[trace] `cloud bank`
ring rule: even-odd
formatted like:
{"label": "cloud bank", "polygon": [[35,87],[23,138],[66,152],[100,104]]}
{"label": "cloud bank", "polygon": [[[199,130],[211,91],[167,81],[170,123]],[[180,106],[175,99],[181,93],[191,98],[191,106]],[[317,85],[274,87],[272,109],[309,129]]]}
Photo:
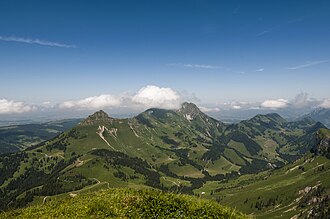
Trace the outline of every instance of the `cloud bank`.
{"label": "cloud bank", "polygon": [[30,112],[36,110],[36,107],[34,106],[29,105],[22,102],[16,102],[12,100],[2,99],[0,99],[0,114],[20,113]]}
{"label": "cloud bank", "polygon": [[321,107],[325,108],[330,109],[330,99],[327,99],[323,100],[323,102],[318,106]]}
{"label": "cloud bank", "polygon": [[294,98],[289,100],[285,99],[266,100],[261,103],[260,106],[264,108],[270,108],[274,109],[289,108],[295,109],[310,108],[314,108],[319,107],[330,108],[329,99],[322,100],[314,99],[316,98],[311,98],[308,93],[300,92],[302,93],[297,94]]}
{"label": "cloud bank", "polygon": [[220,109],[217,107],[209,107],[197,106],[201,109],[200,110],[206,113],[211,112],[220,112]]}
{"label": "cloud bank", "polygon": [[284,108],[288,106],[289,102],[288,100],[284,99],[278,99],[276,100],[265,100],[265,101],[261,103],[261,107],[268,108],[278,109],[279,108]]}
{"label": "cloud bank", "polygon": [[76,48],[76,46],[74,45],[65,44],[61,43],[48,41],[46,40],[34,39],[18,37],[10,36],[0,36],[0,40],[2,41],[13,42],[23,43],[30,44],[35,44],[43,46],[59,47],[66,48]]}
{"label": "cloud bank", "polygon": [[120,106],[122,102],[122,100],[118,97],[108,94],[104,94],[104,95],[88,97],[80,100],[68,101],[63,102],[58,106],[62,109],[72,109],[85,110],[100,109],[116,107]]}
{"label": "cloud bank", "polygon": [[[66,101],[59,105],[61,109],[86,110],[107,109],[120,108],[124,108],[138,111],[149,108],[178,109],[184,101],[200,102],[194,95],[193,98],[186,94],[177,92],[171,88],[161,87],[153,85],[147,85],[136,92],[132,94],[126,94],[128,93],[117,95],[105,94],[97,96],[89,97],[80,100]],[[235,101],[209,107],[203,106],[199,106],[203,112],[218,112],[223,109],[232,110],[257,109],[274,109],[272,110],[288,108],[295,109],[323,107],[330,108],[330,99],[326,99],[322,101],[311,97],[306,93],[301,92],[292,99],[286,99],[282,98],[276,99],[268,99],[261,102],[241,102]]]}
{"label": "cloud bank", "polygon": [[291,101],[292,107],[296,108],[313,107],[314,107],[320,104],[320,101],[314,98],[312,98],[306,93],[302,92],[295,96],[296,97],[292,100]]}
{"label": "cloud bank", "polygon": [[[135,92],[128,93],[128,92],[117,94],[104,94],[82,98],[83,99],[69,100],[60,103],[44,102],[38,105],[27,104],[27,103],[4,99],[0,99],[0,114],[9,114],[26,113],[34,111],[39,112],[54,112],[58,111],[61,112],[78,111],[85,112],[103,109],[118,113],[133,113],[140,112],[149,108],[179,109],[184,101],[199,103],[199,99],[193,94],[184,91],[180,92],[168,87],[161,87],[153,85],[147,85]],[[295,111],[301,109],[310,110],[319,107],[330,108],[330,98],[321,100],[319,100],[312,98],[306,93],[301,92],[292,99],[286,99],[282,98],[276,99],[269,99],[259,102],[243,102],[235,101],[231,102],[205,105],[201,104],[198,104],[200,109],[204,112],[209,113],[214,113],[226,110],[232,110],[236,111],[253,109],[262,110],[270,109],[271,110],[278,110],[287,109]]]}
{"label": "cloud bank", "polygon": [[121,108],[122,107],[134,109],[160,108],[169,109],[175,109],[180,107],[182,102],[184,101],[184,97],[176,91],[170,88],[160,87],[153,85],[149,85],[142,88],[134,94],[122,94],[118,95],[104,94],[97,96],[88,97],[83,99],[66,101],[60,104],[59,103],[59,108],[62,109],[91,110],[104,109]]}

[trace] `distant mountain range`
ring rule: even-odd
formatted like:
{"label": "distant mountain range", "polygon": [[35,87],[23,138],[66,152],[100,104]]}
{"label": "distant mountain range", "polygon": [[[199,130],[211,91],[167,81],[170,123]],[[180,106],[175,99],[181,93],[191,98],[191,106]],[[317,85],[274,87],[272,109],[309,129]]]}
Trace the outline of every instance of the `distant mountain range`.
{"label": "distant mountain range", "polygon": [[304,155],[318,144],[318,131],[326,126],[309,118],[293,122],[289,122],[277,114],[258,115],[248,120],[228,125],[206,115],[194,103],[184,103],[179,110],[149,109],[133,118],[123,119],[110,118],[104,111],[98,111],[70,129],[50,140],[28,148],[21,152],[0,156],[0,194],[2,198],[0,204],[1,209],[24,206],[28,202],[38,203],[46,197],[61,194],[65,196],[68,192],[93,190],[106,187],[150,187],[166,190],[178,190],[182,192],[191,194],[208,182],[226,180],[236,178],[240,175],[275,169],[284,165]]}
{"label": "distant mountain range", "polygon": [[318,121],[322,123],[329,128],[330,128],[330,109],[323,108],[319,108],[307,114],[302,117],[303,118],[309,117],[316,121]]}
{"label": "distant mountain range", "polygon": [[[8,118],[6,121],[0,121],[0,154],[18,151],[52,138],[64,131],[65,131],[77,124],[81,119],[72,119],[56,120],[48,122],[36,122],[32,120],[12,120]],[[246,110],[242,109],[236,110],[235,109],[229,110],[221,110],[221,112],[208,112],[208,115],[213,116],[213,118],[220,118],[220,121],[227,124],[238,123],[244,120],[247,120],[261,113],[272,114],[277,113],[288,121],[298,121],[309,117],[318,122],[320,122],[329,128],[330,126],[330,109],[319,108],[307,113],[305,113],[307,109],[298,111],[294,113],[289,110],[262,110],[254,109]],[[126,115],[127,116],[120,115],[115,118],[126,118],[130,116]],[[297,115],[303,115],[301,116],[297,117]]]}
{"label": "distant mountain range", "polygon": [[40,143],[44,141],[49,140],[72,127],[77,124],[78,124],[81,119],[68,119],[66,120],[61,120],[57,121],[38,124],[13,125],[0,127],[0,154],[14,152],[25,149],[29,147]]}

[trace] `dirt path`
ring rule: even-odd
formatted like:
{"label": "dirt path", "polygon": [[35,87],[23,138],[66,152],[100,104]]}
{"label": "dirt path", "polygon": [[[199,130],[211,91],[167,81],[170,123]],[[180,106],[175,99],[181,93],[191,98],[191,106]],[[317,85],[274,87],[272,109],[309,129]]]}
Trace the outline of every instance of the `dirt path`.
{"label": "dirt path", "polygon": [[210,160],[208,160],[206,164],[204,166],[204,171],[208,166],[208,165],[210,162]]}
{"label": "dirt path", "polygon": [[287,174],[292,171],[300,167],[298,166],[296,166],[286,171],[285,174]]}
{"label": "dirt path", "polygon": [[46,153],[41,152],[39,153],[45,155],[46,158],[57,157],[62,157],[60,158],[65,159],[62,155],[58,154],[52,155],[54,156],[50,155],[46,154]]}
{"label": "dirt path", "polygon": [[45,196],[43,199],[43,204],[47,203],[46,202],[46,199],[50,196]]}
{"label": "dirt path", "polygon": [[[107,184],[107,187],[110,188],[111,188],[109,182],[105,181],[106,182],[101,182],[99,179],[95,178],[90,178],[96,181],[98,183],[94,184],[93,184],[89,186],[87,186],[79,190],[78,190],[67,192],[68,195],[73,198],[77,196],[77,195],[84,190],[87,190],[92,188],[102,183]],[[43,204],[45,204],[47,200],[50,196],[45,196],[43,199]],[[63,194],[65,194],[64,192]]]}
{"label": "dirt path", "polygon": [[97,183],[96,185],[101,183],[100,180],[99,180],[96,178],[91,178],[93,179],[98,182]]}
{"label": "dirt path", "polygon": [[179,187],[180,185],[180,183],[179,180],[177,184],[176,182],[169,179],[166,179],[166,177],[163,177],[164,180],[171,182],[177,186]]}
{"label": "dirt path", "polygon": [[81,161],[79,157],[74,163],[75,168],[76,167],[79,167],[83,165],[84,163],[84,162],[82,159]]}

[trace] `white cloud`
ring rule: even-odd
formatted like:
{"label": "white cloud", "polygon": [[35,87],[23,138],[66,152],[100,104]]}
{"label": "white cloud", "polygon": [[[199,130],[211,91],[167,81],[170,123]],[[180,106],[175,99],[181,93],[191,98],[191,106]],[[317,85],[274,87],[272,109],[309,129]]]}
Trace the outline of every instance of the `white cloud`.
{"label": "white cloud", "polygon": [[314,107],[320,104],[321,101],[318,100],[314,98],[311,98],[308,93],[300,92],[302,93],[297,94],[293,100],[291,101],[290,101],[293,107],[298,108],[310,107]]}
{"label": "white cloud", "polygon": [[103,94],[103,95],[88,97],[84,99],[72,101],[65,101],[58,106],[62,109],[79,109],[83,110],[102,109],[116,107],[120,106],[122,102],[121,98],[108,94]]}
{"label": "white cloud", "polygon": [[76,46],[75,45],[71,45],[62,43],[47,41],[46,40],[34,39],[18,37],[10,36],[0,36],[0,40],[2,41],[15,42],[31,44],[35,44],[45,46],[57,47],[68,48],[76,48]]}
{"label": "white cloud", "polygon": [[241,109],[241,106],[237,105],[233,105],[232,108],[235,109]]}
{"label": "white cloud", "polygon": [[288,106],[289,102],[288,100],[284,99],[278,99],[276,100],[265,100],[265,101],[261,103],[261,107],[268,108],[284,108]]}
{"label": "white cloud", "polygon": [[260,108],[260,106],[252,106],[247,109],[255,110],[259,110]]}
{"label": "white cloud", "polygon": [[196,68],[211,69],[218,69],[222,67],[220,66],[211,65],[203,64],[187,64],[177,63],[174,63],[170,64],[167,65],[171,66],[177,66],[191,68]]}
{"label": "white cloud", "polygon": [[228,102],[223,104],[224,106],[224,108],[229,109],[244,109],[242,108],[246,109],[250,107],[250,106],[254,104],[252,103],[241,101],[242,102],[236,101],[232,101],[234,102]]}
{"label": "white cloud", "polygon": [[58,105],[60,109],[87,110],[91,110],[120,108],[124,108],[134,110],[138,110],[150,108],[155,107],[157,108],[172,109],[180,108],[182,102],[184,98],[177,92],[170,88],[164,88],[152,85],[149,85],[142,88],[135,94],[123,93],[119,95],[104,94],[97,96],[88,97],[83,99],[66,101]]}
{"label": "white cloud", "polygon": [[322,101],[310,97],[308,93],[300,92],[302,93],[297,94],[294,98],[289,100],[285,99],[270,100],[266,100],[260,104],[261,107],[266,108],[274,108],[272,109],[281,108],[289,108],[293,109],[314,108],[320,105]]}
{"label": "white cloud", "polygon": [[302,107],[308,104],[308,95],[307,93],[303,93],[303,92],[299,94],[295,96],[295,97],[292,102],[293,102],[293,105],[297,107]]}
{"label": "white cloud", "polygon": [[132,102],[136,104],[141,105],[144,107],[149,107],[147,108],[154,107],[168,109],[175,109],[180,107],[182,102],[182,98],[181,97],[177,92],[170,88],[164,88],[152,85],[148,85],[148,86],[141,88],[137,93],[137,94],[132,97]]}
{"label": "white cloud", "polygon": [[221,110],[217,107],[212,108],[200,106],[199,105],[199,109],[202,111],[207,113],[208,112],[218,112]]}
{"label": "white cloud", "polygon": [[317,61],[310,61],[305,64],[300,65],[292,67],[288,67],[287,69],[294,70],[308,67],[321,64],[324,63],[329,62],[329,60],[319,60]]}
{"label": "white cloud", "polygon": [[264,68],[260,68],[260,69],[255,70],[258,72],[263,72],[264,70]]}
{"label": "white cloud", "polygon": [[29,105],[22,102],[17,102],[10,100],[4,99],[0,99],[0,114],[4,114],[19,113],[30,112],[36,110],[36,107],[34,106]]}
{"label": "white cloud", "polygon": [[318,106],[321,107],[330,109],[330,99],[327,99],[323,100],[323,102]]}

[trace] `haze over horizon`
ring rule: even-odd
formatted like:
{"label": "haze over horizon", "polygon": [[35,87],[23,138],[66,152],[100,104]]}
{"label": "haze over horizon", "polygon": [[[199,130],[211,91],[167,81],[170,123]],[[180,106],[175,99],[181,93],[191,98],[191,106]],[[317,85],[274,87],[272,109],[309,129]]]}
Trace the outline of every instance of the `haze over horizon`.
{"label": "haze over horizon", "polygon": [[178,108],[183,101],[195,102],[205,112],[216,112],[226,109],[240,110],[247,109],[265,109],[269,110],[330,108],[330,50],[329,46],[330,30],[328,23],[330,19],[330,2],[321,0],[313,1],[182,1],[28,1],[5,0],[0,2],[0,117],[14,116],[27,117],[33,114],[53,115],[82,114],[101,109],[114,113],[134,113],[150,107],[159,107],[169,109]]}

